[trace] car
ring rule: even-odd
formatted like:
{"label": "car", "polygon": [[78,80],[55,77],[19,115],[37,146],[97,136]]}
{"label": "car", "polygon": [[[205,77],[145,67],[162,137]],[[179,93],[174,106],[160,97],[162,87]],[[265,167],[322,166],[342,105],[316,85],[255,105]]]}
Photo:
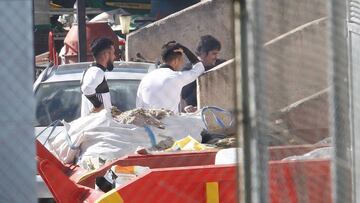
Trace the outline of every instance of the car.
{"label": "car", "polygon": [[[64,120],[70,122],[80,117],[81,107],[81,100],[80,81],[84,72],[91,64],[89,61],[83,63],[67,64],[56,66],[52,66],[45,69],[39,76],[33,85],[33,89],[35,97],[35,121],[34,119],[35,135],[39,141],[46,146],[47,139],[51,136],[55,136],[63,130],[62,126],[58,127],[53,130],[47,127],[59,120]],[[120,111],[126,111],[135,108],[136,102],[136,95],[138,86],[142,78],[150,71],[156,68],[155,64],[139,62],[124,62],[120,61],[114,63],[114,68],[112,72],[106,71],[105,73],[108,83],[113,106],[117,107]],[[38,199],[51,198],[52,196],[48,189],[42,180],[40,176],[37,176],[38,194]]]}
{"label": "car", "polygon": [[[80,81],[84,71],[92,63],[78,63],[76,64],[69,64],[51,67],[44,70],[40,75],[34,84],[33,91],[34,89],[36,103],[35,120],[35,126],[49,126],[53,121],[60,120],[64,120],[70,122],[80,117],[81,100]],[[105,72],[106,77],[109,85],[112,105],[116,107],[121,111],[125,111],[135,108],[136,96],[137,89],[140,82],[144,75],[155,66],[155,64],[135,62],[115,62],[113,71],[109,72]]]}

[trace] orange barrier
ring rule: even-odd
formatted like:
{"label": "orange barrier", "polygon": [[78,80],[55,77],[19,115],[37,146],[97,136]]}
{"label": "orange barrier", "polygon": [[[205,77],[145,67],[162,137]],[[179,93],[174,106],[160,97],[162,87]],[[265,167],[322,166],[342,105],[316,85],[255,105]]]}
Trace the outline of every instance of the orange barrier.
{"label": "orange barrier", "polygon": [[95,183],[95,177],[99,176],[103,176],[106,172],[112,165],[133,166],[133,165],[146,166],[150,168],[157,168],[180,167],[189,166],[210,165],[214,164],[217,150],[202,151],[186,152],[178,151],[180,152],[171,152],[158,154],[140,155],[135,154],[122,157],[110,163],[106,164],[100,168],[90,173],[76,165],[67,164],[65,165],[62,163],[50,152],[38,141],[36,140],[37,153],[37,157],[50,162],[66,175],[70,177],[71,180],[82,185],[90,187],[94,187]]}
{"label": "orange barrier", "polygon": [[164,153],[160,154],[148,155],[129,155],[121,158],[113,162],[106,164],[97,170],[90,173],[85,174],[81,177],[77,177],[76,182],[82,185],[90,187],[94,187],[95,183],[95,178],[99,176],[103,176],[109,168],[110,169],[112,165],[131,166],[137,165],[140,166],[146,166],[152,169],[161,168],[179,167],[194,166],[209,165],[213,165],[215,162],[216,151],[212,150],[213,151],[206,151],[186,152]]}
{"label": "orange barrier", "polygon": [[270,202],[275,203],[299,203],[303,202],[312,203],[332,203],[331,190],[330,160],[308,160],[306,161],[269,161],[269,192]]}
{"label": "orange barrier", "polygon": [[[215,162],[215,157],[218,150],[211,150],[207,151],[183,152],[181,151],[173,153],[166,153],[151,155],[129,155],[121,158],[113,162],[107,164],[95,171],[90,174],[80,177],[76,180],[79,184],[91,187],[95,184],[95,177],[104,175],[109,168],[113,165],[131,166],[135,165],[142,166],[146,166],[153,169],[158,168],[181,167],[190,166],[213,165]],[[269,160],[280,160],[286,157],[294,155],[300,155],[311,151],[317,148],[325,146],[305,145],[294,145],[290,146],[281,146],[269,147]]]}
{"label": "orange barrier", "polygon": [[61,203],[71,203],[90,202],[94,202],[101,197],[104,193],[93,189],[75,184],[64,172],[60,170],[60,168],[53,164],[48,160],[38,159],[38,171],[47,185],[49,189],[53,195],[56,202]]}
{"label": "orange barrier", "polygon": [[[57,202],[65,203],[69,202],[95,202],[96,199],[107,202],[110,198],[110,202],[119,202],[116,195],[114,200],[114,195],[105,194],[94,190],[95,182],[96,177],[104,175],[111,166],[116,164],[125,166],[138,165],[147,166],[151,168],[161,168],[185,166],[190,166],[209,165],[214,164],[216,151],[186,152],[167,153],[152,155],[131,155],[123,157],[111,163],[105,165],[99,169],[90,173],[88,173],[83,169],[75,165],[64,165],[41,144],[40,142],[36,141],[37,149],[38,170]],[[81,184],[77,184],[74,182],[80,182]],[[106,196],[106,201],[102,200]],[[209,188],[212,188],[210,184]]]}
{"label": "orange barrier", "polygon": [[222,165],[220,166],[211,165],[207,166],[201,166],[181,167],[157,169],[152,169],[149,173],[145,174],[117,189],[111,191],[105,196],[98,200],[98,203],[109,202],[110,199],[115,197],[122,200],[122,202],[140,203],[153,202],[165,203],[204,202],[236,202],[237,198],[236,184],[236,167],[233,165]]}
{"label": "orange barrier", "polygon": [[[236,165],[210,165],[208,166],[178,167],[173,168],[153,169],[148,173],[143,175],[115,190],[109,192],[98,200],[97,203],[110,202],[110,199],[117,199],[126,202],[138,203],[143,202],[157,202],[161,203],[172,202],[212,202],[235,203],[238,198],[237,193]],[[269,161],[269,202],[276,203],[298,203],[302,202],[315,203],[332,203],[331,194],[330,160],[309,160],[305,161]]]}
{"label": "orange barrier", "polygon": [[[236,165],[214,165],[216,151],[200,152],[187,152],[152,155],[135,155],[124,157],[86,176],[77,169],[62,165],[59,161],[43,148],[38,145],[38,152],[45,153],[38,157],[38,164],[39,172],[49,187],[52,193],[58,202],[79,202],[83,201],[100,203],[115,202],[210,202],[237,202]],[[310,160],[306,161],[269,161],[268,173],[269,177],[269,202],[276,203],[289,203],[308,202],[313,203],[332,202],[331,191],[330,160]],[[105,173],[107,169],[115,164],[126,166],[135,165],[148,166],[152,168],[148,173],[144,174],[114,190],[104,193],[93,190],[95,177]],[[281,153],[287,156],[305,153],[314,149],[314,145],[308,146],[286,147],[269,148],[270,159],[274,160],[280,158]],[[80,180],[81,185],[73,183],[77,173],[83,176]],[[178,167],[182,165],[189,165],[186,167]]]}
{"label": "orange barrier", "polygon": [[83,174],[87,173],[87,170],[83,169],[76,165],[67,164],[65,165],[61,162],[50,152],[37,140],[36,141],[37,158],[38,162],[41,160],[45,160],[52,164],[53,167],[57,167],[56,168],[67,176],[71,178],[70,179],[76,182]]}

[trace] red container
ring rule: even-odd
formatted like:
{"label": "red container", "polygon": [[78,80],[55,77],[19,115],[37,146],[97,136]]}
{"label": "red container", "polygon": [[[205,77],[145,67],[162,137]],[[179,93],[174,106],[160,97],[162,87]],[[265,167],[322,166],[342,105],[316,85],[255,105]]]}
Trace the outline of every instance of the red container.
{"label": "red container", "polygon": [[95,178],[99,176],[103,176],[109,168],[110,169],[112,165],[131,166],[137,165],[140,166],[146,166],[152,169],[163,168],[177,167],[196,166],[209,165],[213,165],[215,162],[216,151],[211,151],[185,152],[168,153],[152,155],[130,155],[122,157],[115,161],[107,164],[95,171],[86,174],[80,177],[73,177],[76,182],[80,184],[85,186],[92,187],[95,185]]}
{"label": "red container", "polygon": [[269,192],[270,202],[275,203],[299,203],[303,202],[312,203],[332,203],[331,182],[331,177],[330,168],[331,164],[330,160],[323,160],[317,159],[319,160],[293,161],[269,161]]}
{"label": "red container", "polygon": [[230,202],[234,203],[237,202],[237,182],[236,173],[237,167],[233,165],[209,165],[207,166],[200,166],[182,167],[155,169],[152,170],[148,173],[122,186],[114,191],[115,194],[104,199],[104,201],[115,196],[121,197],[124,202],[138,203],[153,202],[165,203],[172,202],[170,203],[204,202],[220,202],[225,203]]}
{"label": "red container", "polygon": [[[136,155],[124,157],[85,176],[83,172],[77,168],[73,170],[68,165],[66,170],[51,155],[38,145],[38,154],[43,149],[38,159],[38,169],[54,196],[58,202],[99,202],[161,202],[210,202],[235,203],[239,197],[237,191],[237,165],[214,165],[216,151],[172,153],[146,156]],[[320,160],[292,161],[269,161],[268,169],[269,185],[269,202],[276,203],[298,203],[302,202],[317,203],[332,203],[331,189],[330,160]],[[104,194],[93,189],[95,177],[103,174],[112,164],[149,166],[152,170],[116,189]],[[274,147],[269,149],[271,159],[275,160],[285,158],[279,155],[288,156],[302,154],[317,148],[313,145],[297,146]],[[75,184],[81,176],[80,184]],[[62,184],[56,184],[61,180]]]}

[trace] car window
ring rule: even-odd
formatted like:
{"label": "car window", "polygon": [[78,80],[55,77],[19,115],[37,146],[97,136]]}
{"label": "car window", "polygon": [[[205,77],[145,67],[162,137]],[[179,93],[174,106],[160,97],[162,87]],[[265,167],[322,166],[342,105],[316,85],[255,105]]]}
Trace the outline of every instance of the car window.
{"label": "car window", "polygon": [[[45,83],[40,84],[35,94],[36,103],[35,126],[47,126],[56,120],[63,120],[70,122],[80,117],[81,107],[81,94],[79,81],[68,81],[64,82]],[[140,80],[108,80],[112,104],[122,111],[126,111],[135,108],[137,90]]]}

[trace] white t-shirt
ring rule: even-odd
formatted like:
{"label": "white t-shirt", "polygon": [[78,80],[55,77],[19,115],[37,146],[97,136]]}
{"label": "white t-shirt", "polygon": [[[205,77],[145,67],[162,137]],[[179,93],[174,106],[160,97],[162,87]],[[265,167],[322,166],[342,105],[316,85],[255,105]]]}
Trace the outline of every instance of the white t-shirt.
{"label": "white t-shirt", "polygon": [[90,101],[85,95],[91,95],[95,94],[102,103],[103,103],[104,109],[111,110],[111,99],[106,80],[105,76],[105,72],[100,68],[96,66],[91,66],[85,73],[82,80],[81,90],[83,94],[82,95],[81,113],[81,117],[89,115],[94,106]]}
{"label": "white t-shirt", "polygon": [[192,66],[194,67],[190,70],[184,71],[174,71],[169,68],[160,68],[153,71],[149,73],[144,77],[140,83],[137,93],[137,97],[136,106],[141,107],[147,109],[158,109],[162,108],[173,111],[176,113],[180,112],[178,107],[181,99],[181,91],[184,86],[194,81],[198,77],[205,71],[203,64],[199,62]]}

